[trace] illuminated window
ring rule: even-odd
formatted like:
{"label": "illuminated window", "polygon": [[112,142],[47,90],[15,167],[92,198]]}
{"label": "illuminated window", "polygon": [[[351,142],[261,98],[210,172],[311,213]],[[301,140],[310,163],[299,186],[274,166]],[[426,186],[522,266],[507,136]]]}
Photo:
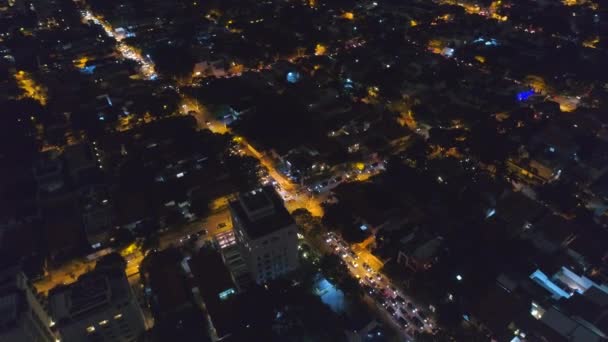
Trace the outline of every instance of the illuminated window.
{"label": "illuminated window", "polygon": [[89,333],[91,333],[95,331],[95,327],[94,326],[90,326],[86,328],[86,331]]}

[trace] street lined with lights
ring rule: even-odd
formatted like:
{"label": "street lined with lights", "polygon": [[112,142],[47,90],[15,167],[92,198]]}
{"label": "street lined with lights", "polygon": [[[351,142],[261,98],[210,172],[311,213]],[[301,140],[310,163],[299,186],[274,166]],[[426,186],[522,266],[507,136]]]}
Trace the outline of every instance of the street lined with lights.
{"label": "street lined with lights", "polygon": [[154,64],[149,55],[144,56],[134,47],[129,45],[123,41],[123,37],[115,34],[115,30],[107,21],[91,12],[89,9],[80,11],[84,22],[91,21],[102,28],[108,37],[116,40],[116,47],[123,58],[136,62],[140,67],[140,71],[144,79],[149,80],[154,80],[158,78]]}
{"label": "street lined with lights", "polygon": [[333,232],[329,232],[326,236],[325,243],[327,247],[340,257],[351,274],[358,280],[360,285],[364,288],[365,295],[372,299],[377,306],[391,317],[393,323],[399,327],[401,331],[408,340],[414,340],[417,331],[423,331],[432,332],[436,325],[428,316],[425,311],[417,307],[410,298],[397,289],[387,277],[380,273],[378,268],[374,268],[374,265],[366,262],[361,251],[357,253],[346,242]]}

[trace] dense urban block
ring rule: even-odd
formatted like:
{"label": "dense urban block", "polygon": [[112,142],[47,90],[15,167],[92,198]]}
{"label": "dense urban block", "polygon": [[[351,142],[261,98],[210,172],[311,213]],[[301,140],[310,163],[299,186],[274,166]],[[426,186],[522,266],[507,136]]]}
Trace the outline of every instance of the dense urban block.
{"label": "dense urban block", "polygon": [[0,0],[0,342],[171,341],[313,341],[608,342],[608,2],[601,0]]}

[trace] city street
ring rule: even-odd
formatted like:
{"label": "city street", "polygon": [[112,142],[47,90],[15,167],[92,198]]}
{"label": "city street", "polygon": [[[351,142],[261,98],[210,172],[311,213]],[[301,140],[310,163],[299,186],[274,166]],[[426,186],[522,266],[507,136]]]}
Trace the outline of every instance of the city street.
{"label": "city street", "polygon": [[38,292],[45,294],[50,290],[56,286],[69,284],[77,280],[79,276],[93,269],[95,265],[95,260],[78,259],[66,263],[60,267],[52,270],[47,270],[46,275],[41,279],[33,283]]}
{"label": "city street", "polygon": [[413,340],[417,330],[431,333],[436,324],[427,317],[425,310],[416,306],[410,298],[395,287],[388,278],[379,272],[379,268],[375,268],[378,264],[373,265],[376,261],[370,264],[367,262],[377,259],[359,245],[357,252],[338,236],[333,233],[328,233],[325,242],[329,248],[339,255],[352,275],[359,280],[359,283],[364,287],[366,296],[384,313],[384,318],[390,318],[389,324],[397,325],[407,340]]}
{"label": "city street", "polygon": [[[199,220],[176,227],[172,228],[159,235],[159,249],[164,249],[171,246],[178,246],[186,242],[189,236],[202,230],[206,229],[208,233],[203,238],[209,240],[217,233],[232,229],[232,225],[227,205],[215,210],[215,211],[205,219]],[[47,271],[47,275],[33,284],[40,293],[45,293],[56,286],[69,284],[77,280],[79,276],[93,269],[98,258],[112,251],[108,249],[107,253],[102,253],[94,254],[85,258],[77,259],[64,264],[61,266]],[[136,284],[139,273],[139,266],[144,256],[136,244],[132,244],[120,252],[127,262],[126,274],[132,284]]]}
{"label": "city street", "polygon": [[[368,250],[367,246],[373,241],[373,237],[361,243],[351,247],[334,235],[330,235],[326,241],[328,248],[340,254],[350,271],[360,282],[365,289],[368,300],[375,305],[382,314],[382,318],[401,332],[407,340],[412,340],[417,330],[431,332],[435,324],[424,317],[420,316],[421,311],[416,308],[411,300],[395,288],[386,277],[378,272],[384,264]],[[277,191],[285,201],[285,205],[290,212],[300,208],[306,208],[315,216],[322,216],[323,212],[321,204],[326,199],[330,191],[314,194],[294,183],[277,170],[273,162],[263,154],[258,151],[242,137],[238,136],[237,140],[243,147],[243,151],[248,155],[257,159],[268,170],[268,174]],[[225,133],[229,131],[225,125],[216,121],[207,114],[194,99],[184,101],[190,105],[183,108],[194,112],[200,127],[207,128],[216,133]],[[351,177],[348,181],[364,181],[382,170],[374,170],[357,174],[356,177]]]}
{"label": "city street", "polygon": [[[411,307],[411,301],[408,302],[409,310],[405,302],[397,299],[404,297],[393,288],[389,280],[377,272],[384,264],[366,249],[369,241],[351,247],[334,235],[327,239],[328,247],[341,255],[351,273],[360,280],[361,285],[366,288],[366,295],[392,318],[392,324],[397,324],[402,330],[407,339],[412,339],[413,329],[431,329],[433,324],[427,323],[420,325],[421,319],[417,313],[417,309]],[[292,181],[276,169],[275,162],[252,146],[244,137],[239,136],[235,138],[242,147],[243,154],[256,158],[267,171],[269,178],[277,191],[285,201],[286,208],[291,212],[300,208],[305,208],[315,216],[323,216],[322,202],[326,200],[330,192],[325,190],[315,194]],[[210,216],[202,220],[198,220],[170,229],[159,236],[159,249],[182,245],[194,238],[200,241],[211,239],[218,233],[232,229],[232,223],[225,203],[222,207],[215,206]],[[116,39],[117,49],[123,58],[132,60],[140,64],[140,73],[143,78],[152,80],[157,77],[153,64],[149,58],[143,56],[135,49],[114,35],[111,25],[89,11],[82,11],[83,20],[89,20],[101,26],[107,35]],[[79,262],[75,262],[53,271],[36,285],[40,292],[45,292],[58,284],[67,284],[76,280],[79,275],[91,269],[95,263],[95,259]],[[183,95],[179,111],[185,115],[194,115],[200,129],[207,129],[219,134],[230,133],[230,129],[224,123],[217,121],[196,99]],[[139,294],[139,266],[144,256],[140,249],[136,247],[121,253],[128,263],[126,273],[135,291]],[[345,173],[338,176],[346,181],[364,181],[382,170],[366,170],[366,172],[360,172],[353,177]]]}

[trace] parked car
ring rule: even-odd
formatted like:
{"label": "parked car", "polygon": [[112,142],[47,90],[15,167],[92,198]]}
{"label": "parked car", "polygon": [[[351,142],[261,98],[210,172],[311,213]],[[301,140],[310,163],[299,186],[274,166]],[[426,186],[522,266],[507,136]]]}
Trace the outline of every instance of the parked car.
{"label": "parked car", "polygon": [[428,321],[428,315],[423,311],[422,310],[418,311],[419,318],[420,317],[423,321],[425,323],[429,322]]}
{"label": "parked car", "polygon": [[193,234],[193,236],[194,236],[198,238],[198,237],[207,235],[208,233],[207,229],[203,229]]}
{"label": "parked car", "polygon": [[424,328],[424,323],[417,317],[413,317],[412,320],[413,324],[421,330],[425,329]]}

